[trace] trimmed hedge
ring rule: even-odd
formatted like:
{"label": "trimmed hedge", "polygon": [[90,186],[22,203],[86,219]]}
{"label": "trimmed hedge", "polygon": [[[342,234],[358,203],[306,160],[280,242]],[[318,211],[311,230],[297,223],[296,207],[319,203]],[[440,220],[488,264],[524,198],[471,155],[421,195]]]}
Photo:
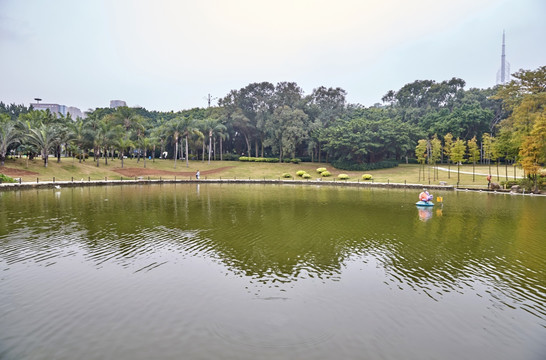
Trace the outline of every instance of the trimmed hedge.
{"label": "trimmed hedge", "polygon": [[331,175],[331,173],[330,172],[326,170],[326,171],[321,172],[321,176],[326,177],[332,176]]}
{"label": "trimmed hedge", "polygon": [[306,179],[310,179],[311,177],[311,175],[307,173],[304,173],[302,176],[302,178]]}
{"label": "trimmed hedge", "polygon": [[395,160],[386,160],[381,162],[373,163],[365,163],[359,164],[346,161],[336,161],[331,163],[335,168],[343,170],[354,171],[366,171],[380,169],[397,167],[400,164]]}
{"label": "trimmed hedge", "polygon": [[238,161],[240,157],[240,156],[236,154],[226,153],[227,154],[222,154],[222,160],[225,161]]}
{"label": "trimmed hedge", "polygon": [[372,180],[372,178],[373,178],[371,174],[363,174],[362,176],[362,180]]}
{"label": "trimmed hedge", "polygon": [[284,178],[292,178],[292,175],[288,173],[285,173],[281,176]]}
{"label": "trimmed hedge", "polygon": [[317,168],[316,171],[318,173],[323,173],[321,172],[327,171],[327,169],[323,167],[319,168]]}
{"label": "trimmed hedge", "polygon": [[301,177],[305,174],[307,173],[303,170],[300,170],[296,172],[296,175]]}
{"label": "trimmed hedge", "polygon": [[239,161],[246,162],[262,162],[275,163],[279,162],[279,159],[277,158],[272,158],[254,157],[250,157],[242,156],[238,158]]}
{"label": "trimmed hedge", "polygon": [[339,174],[338,177],[338,179],[343,180],[348,180],[349,178],[350,177],[346,174]]}

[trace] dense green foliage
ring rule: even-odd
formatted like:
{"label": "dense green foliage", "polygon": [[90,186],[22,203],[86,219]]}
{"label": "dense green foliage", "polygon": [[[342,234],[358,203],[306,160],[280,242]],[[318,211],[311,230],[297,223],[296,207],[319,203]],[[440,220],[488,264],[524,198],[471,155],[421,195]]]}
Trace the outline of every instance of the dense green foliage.
{"label": "dense green foliage", "polygon": [[6,175],[0,173],[0,183],[4,182],[9,183],[15,183],[16,181],[16,180]]}
{"label": "dense green foliage", "polygon": [[[109,158],[127,156],[145,159],[149,155],[154,159],[159,156],[174,159],[184,159],[188,167],[188,159],[269,162],[327,161],[338,169],[362,171],[394,166],[400,162],[418,162],[425,166],[439,163],[482,162],[520,162],[529,174],[536,174],[546,161],[546,90],[546,66],[533,71],[518,71],[509,85],[486,89],[464,89],[465,81],[457,78],[440,82],[420,80],[407,84],[397,91],[391,90],[382,99],[383,103],[368,107],[346,103],[346,92],[340,88],[317,87],[307,96],[295,82],[282,82],[275,85],[268,82],[252,83],[221,98],[217,107],[197,108],[175,112],[160,112],[137,108],[120,107],[116,109],[98,108],[87,113],[85,119],[60,116],[19,105],[0,103],[0,161],[10,154],[25,154],[32,158],[40,154],[46,167],[51,153],[61,162],[61,154],[82,158],[92,153],[98,167],[102,158],[106,164]],[[470,152],[465,148],[470,143]]]}

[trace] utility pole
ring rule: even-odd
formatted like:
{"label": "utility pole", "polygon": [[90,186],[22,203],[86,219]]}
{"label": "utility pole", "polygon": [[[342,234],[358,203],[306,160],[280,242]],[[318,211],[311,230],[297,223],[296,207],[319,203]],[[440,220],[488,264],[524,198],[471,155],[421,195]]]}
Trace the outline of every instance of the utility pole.
{"label": "utility pole", "polygon": [[212,95],[209,93],[206,99],[207,99],[209,109],[211,105],[211,101],[213,100],[217,100],[219,98],[215,97],[214,98],[210,96]]}

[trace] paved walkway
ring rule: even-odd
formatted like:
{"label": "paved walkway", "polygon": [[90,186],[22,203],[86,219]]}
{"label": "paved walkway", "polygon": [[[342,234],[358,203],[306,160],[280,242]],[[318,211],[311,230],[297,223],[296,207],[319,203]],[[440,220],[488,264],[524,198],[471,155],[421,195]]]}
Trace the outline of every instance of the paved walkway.
{"label": "paved walkway", "polygon": [[[437,169],[448,172],[457,173],[457,170],[455,169],[449,169],[441,167],[437,167]],[[473,173],[474,172],[464,171],[460,171],[460,173],[464,174],[468,174],[472,175]],[[475,175],[482,176],[486,176],[489,174],[479,173],[475,173]],[[516,176],[516,178],[524,178],[521,176]],[[509,178],[513,178],[513,174],[512,176],[509,176]],[[494,174],[491,175],[494,176]]]}

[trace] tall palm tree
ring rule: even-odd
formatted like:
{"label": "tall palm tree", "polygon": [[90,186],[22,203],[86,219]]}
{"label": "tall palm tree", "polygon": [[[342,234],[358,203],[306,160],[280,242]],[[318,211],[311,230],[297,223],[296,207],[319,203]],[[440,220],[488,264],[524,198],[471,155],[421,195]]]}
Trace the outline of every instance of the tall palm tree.
{"label": "tall palm tree", "polygon": [[223,124],[222,125],[218,119],[208,118],[203,121],[203,126],[205,130],[208,134],[209,139],[208,154],[208,164],[210,164],[212,147],[212,139],[213,135],[223,133],[227,129]]}
{"label": "tall palm tree", "polygon": [[144,150],[144,155],[143,159],[144,163],[144,168],[146,168],[147,150],[152,146],[152,142],[150,138],[145,136],[141,136],[138,140],[137,145],[140,149]]}
{"label": "tall palm tree", "polygon": [[[95,157],[97,164],[96,166],[99,167],[99,163],[100,157],[99,155],[103,147],[107,146],[108,139],[109,133],[108,135],[109,130],[108,125],[106,121],[103,120],[99,122],[94,134],[93,141],[94,151],[95,153]],[[107,155],[105,158],[107,159]]]}
{"label": "tall palm tree", "polygon": [[87,149],[93,148],[94,155],[95,161],[97,161],[98,151],[95,145],[95,134],[97,133],[99,125],[102,119],[98,113],[94,112],[89,114],[89,116],[85,119],[84,128],[84,132],[85,144],[87,147]]}
{"label": "tall palm tree", "polygon": [[198,125],[196,120],[190,117],[184,117],[182,122],[183,128],[183,130],[182,134],[185,138],[186,162],[186,166],[189,167],[189,151],[188,146],[189,136],[192,135],[196,135],[200,137],[204,137],[203,136],[202,132],[198,130]]}
{"label": "tall palm tree", "polygon": [[4,166],[5,162],[5,158],[7,153],[8,148],[12,145],[18,143],[20,134],[16,126],[16,123],[10,119],[9,115],[5,114],[0,114],[0,166]]}
{"label": "tall palm tree", "polygon": [[179,140],[180,136],[184,129],[183,124],[182,118],[178,117],[171,120],[171,121],[166,124],[166,131],[170,134],[172,134],[175,146],[174,157],[174,167],[176,170],[176,165],[178,154],[178,148]]}
{"label": "tall palm tree", "polygon": [[79,162],[82,162],[83,155],[83,150],[85,142],[85,131],[84,122],[82,118],[77,118],[77,120],[69,125],[69,131],[71,135],[72,142],[76,145],[76,150],[78,153]]}
{"label": "tall palm tree", "polygon": [[57,163],[61,163],[62,147],[64,145],[66,149],[68,143],[71,139],[70,126],[73,122],[69,113],[67,116],[60,115],[54,122],[57,126],[57,140],[55,146],[55,152],[57,156]]}
{"label": "tall palm tree", "polygon": [[121,168],[123,168],[124,164],[124,157],[125,151],[126,149],[134,146],[133,142],[130,139],[130,134],[126,134],[125,136],[118,139],[116,143],[117,148],[119,152],[119,154],[121,161]]}

